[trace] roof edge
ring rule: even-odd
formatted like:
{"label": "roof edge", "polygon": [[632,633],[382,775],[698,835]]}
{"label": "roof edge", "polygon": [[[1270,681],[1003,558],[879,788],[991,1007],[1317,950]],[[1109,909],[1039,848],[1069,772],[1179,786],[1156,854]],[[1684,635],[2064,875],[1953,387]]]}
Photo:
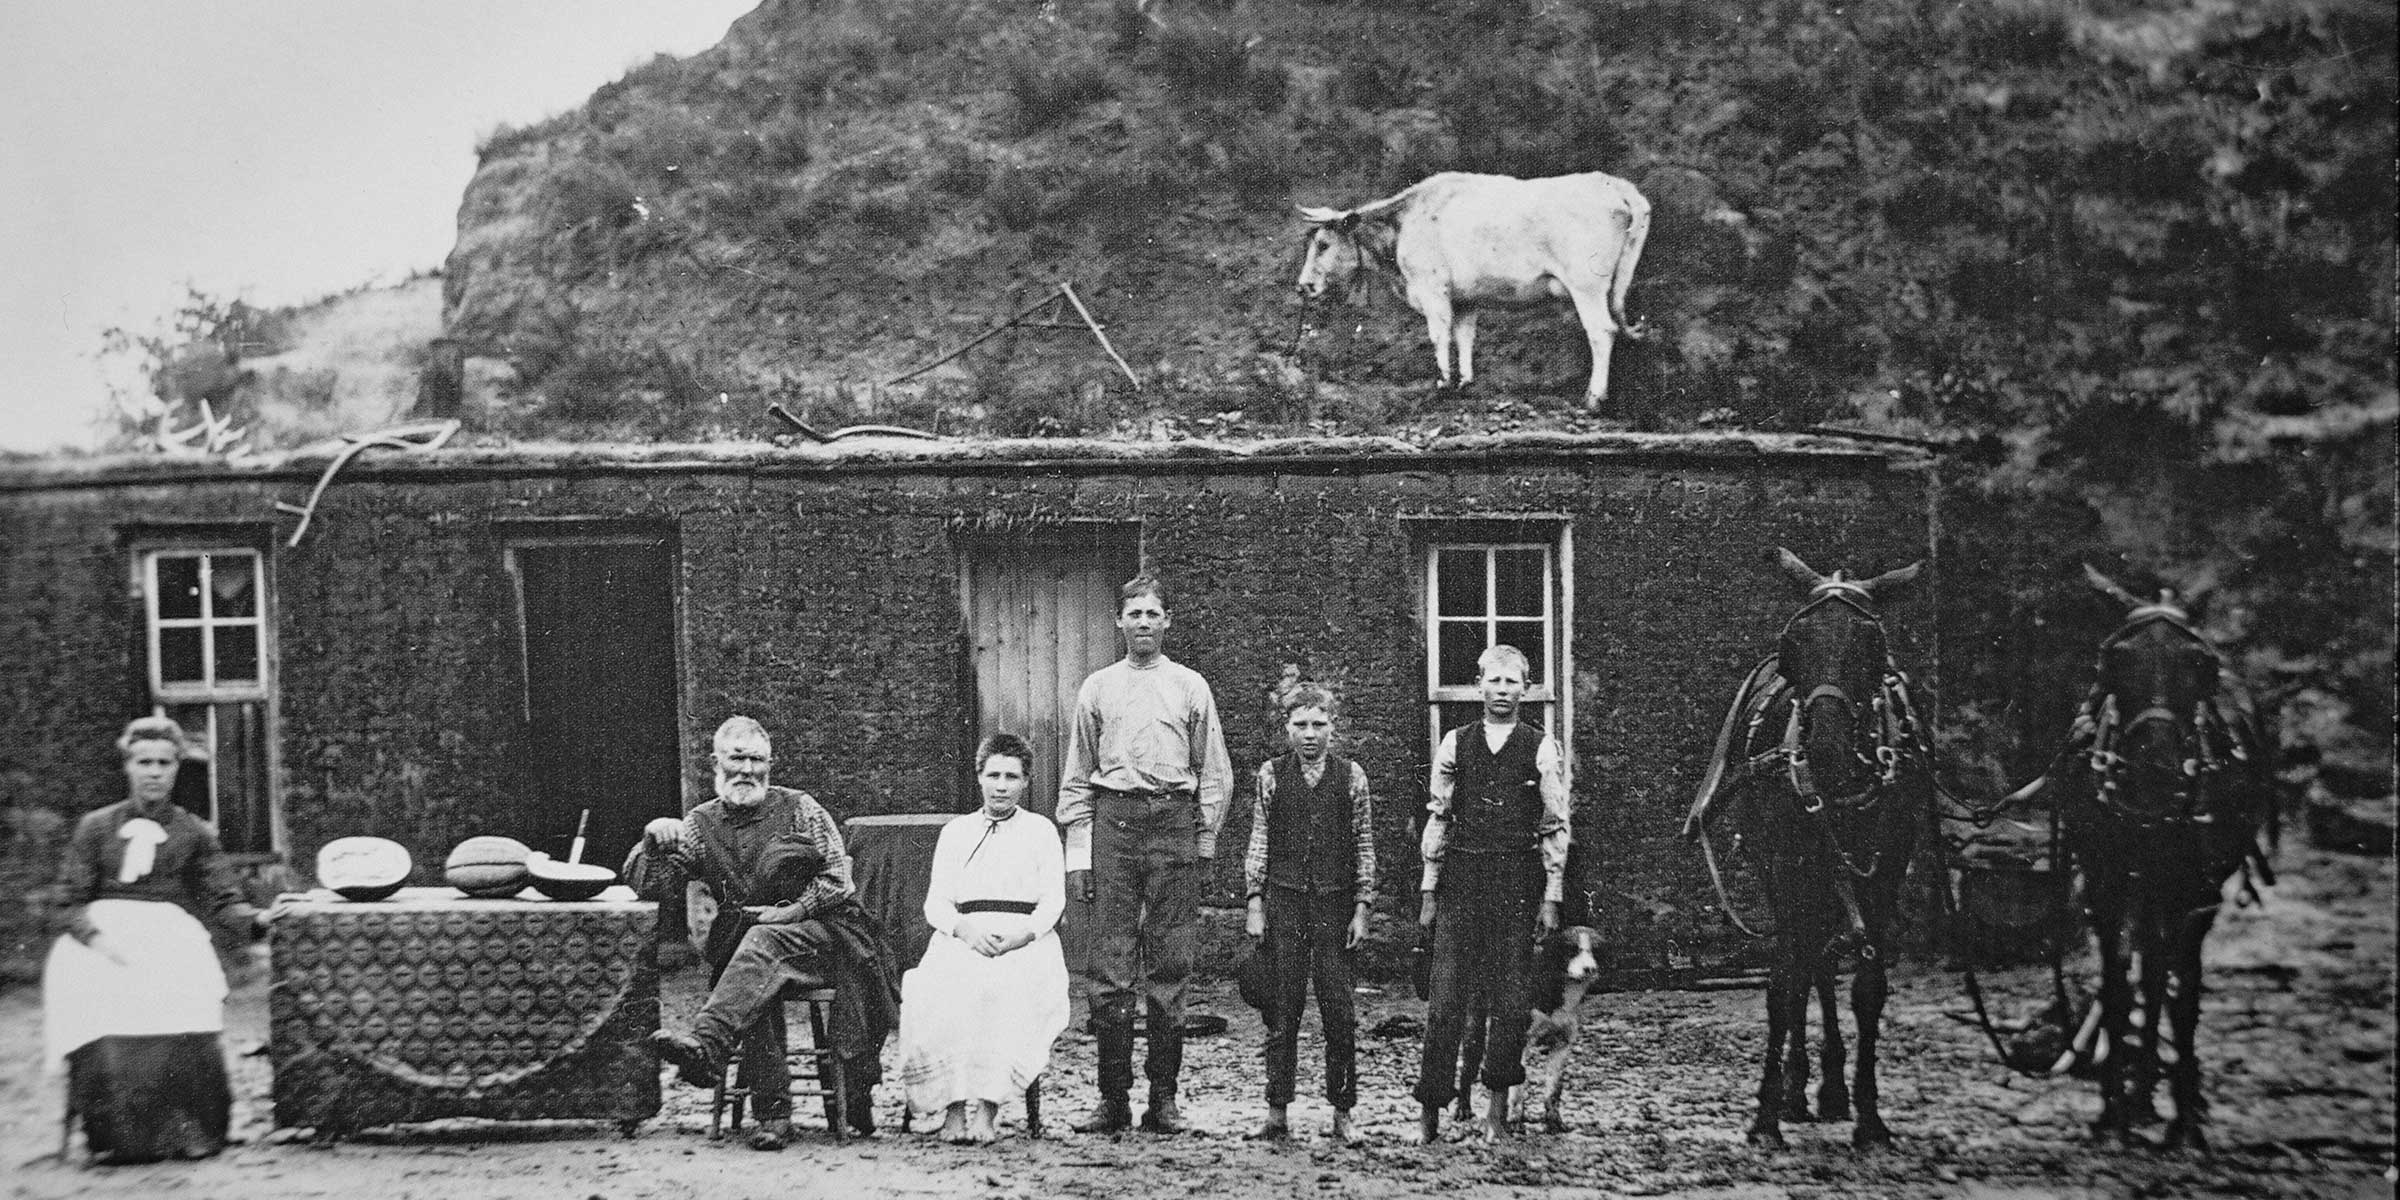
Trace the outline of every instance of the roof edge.
{"label": "roof edge", "polygon": [[[1591,458],[1669,461],[1804,457],[1880,460],[1901,469],[1933,463],[1934,451],[1881,439],[1815,432],[1591,433],[1523,431],[1455,436],[1419,443],[1381,436],[1133,442],[1092,439],[931,439],[873,436],[787,446],[763,442],[686,444],[553,442],[404,451],[370,449],[343,467],[345,476],[484,476],[606,473],[734,473],[784,475],[1090,468],[1105,470],[1360,468]],[[0,492],[315,477],[345,446],[330,442],[274,454],[229,459],[148,454],[43,458],[0,463]]]}

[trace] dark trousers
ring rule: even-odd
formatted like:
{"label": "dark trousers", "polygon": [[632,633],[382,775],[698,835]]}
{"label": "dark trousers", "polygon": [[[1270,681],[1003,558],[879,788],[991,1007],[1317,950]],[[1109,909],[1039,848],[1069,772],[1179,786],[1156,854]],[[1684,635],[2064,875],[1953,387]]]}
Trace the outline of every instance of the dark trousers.
{"label": "dark trousers", "polygon": [[789,1119],[791,1111],[789,1065],[787,1061],[788,1032],[779,995],[787,985],[826,986],[835,939],[822,923],[812,920],[787,924],[755,925],[748,930],[718,976],[691,1032],[721,1061],[738,1045],[741,1056],[738,1081],[751,1089],[753,1117],[760,1120]]}
{"label": "dark trousers", "polygon": [[1356,1102],[1356,1019],[1353,992],[1352,952],[1344,945],[1356,898],[1349,891],[1316,893],[1271,885],[1263,897],[1274,992],[1273,1006],[1268,1015],[1266,1058],[1266,1101],[1273,1106],[1289,1105],[1296,1091],[1298,1035],[1308,990],[1313,982],[1325,1043],[1326,1070],[1325,1097],[1333,1108],[1347,1111]]}
{"label": "dark trousers", "polygon": [[1097,1043],[1100,1090],[1104,1096],[1124,1097],[1132,1084],[1133,1007],[1137,989],[1143,1002],[1148,1042],[1145,1072],[1154,1094],[1174,1095],[1182,1058],[1182,1017],[1194,948],[1202,869],[1197,855],[1198,809],[1192,795],[1095,792],[1092,843],[1097,937],[1090,960],[1092,1026]]}
{"label": "dark trousers", "polygon": [[1438,885],[1427,1021],[1420,1075],[1413,1094],[1423,1107],[1444,1108],[1456,1097],[1459,1046],[1469,1019],[1485,1024],[1482,1083],[1495,1091],[1524,1082],[1522,1058],[1528,1028],[1535,916],[1545,878],[1537,851],[1469,855],[1453,850],[1445,859]]}

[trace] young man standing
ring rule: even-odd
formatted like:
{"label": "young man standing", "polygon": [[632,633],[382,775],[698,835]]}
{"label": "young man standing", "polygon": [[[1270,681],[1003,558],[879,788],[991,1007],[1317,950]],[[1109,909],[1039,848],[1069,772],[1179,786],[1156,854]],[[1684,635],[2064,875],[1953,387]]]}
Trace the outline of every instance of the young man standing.
{"label": "young man standing", "polygon": [[1212,692],[1201,675],[1166,658],[1162,641],[1171,624],[1165,585],[1145,573],[1123,585],[1117,626],[1126,647],[1125,658],[1088,676],[1077,695],[1055,813],[1064,837],[1069,896],[1092,902],[1098,935],[1091,958],[1091,1022],[1098,1044],[1100,1104],[1072,1127],[1081,1132],[1114,1132],[1129,1128],[1135,968],[1140,962],[1148,1044],[1149,1105],[1141,1125],[1151,1132],[1176,1133],[1186,1128],[1176,1104],[1182,1049],[1181,1020],[1196,936],[1197,906],[1229,795],[1232,772]]}
{"label": "young man standing", "polygon": [[1314,982],[1325,1041],[1327,1099],[1334,1111],[1332,1137],[1348,1146],[1360,1140],[1349,1119],[1357,1095],[1351,955],[1365,935],[1377,883],[1372,804],[1367,774],[1357,763],[1330,752],[1336,701],[1323,687],[1304,683],[1283,698],[1289,752],[1260,766],[1245,871],[1248,899],[1246,932],[1265,941],[1273,979],[1273,1002],[1268,1014],[1266,1065],[1268,1116],[1252,1138],[1279,1139],[1289,1136],[1288,1107],[1296,1091],[1298,1028],[1310,982]]}
{"label": "young man standing", "polygon": [[1420,1139],[1429,1144],[1438,1137],[1440,1113],[1455,1097],[1458,1052],[1467,1019],[1487,1021],[1482,1076],[1488,1095],[1484,1140],[1506,1136],[1508,1090],[1524,1080],[1522,1060],[1528,1024],[1535,933],[1546,936],[1558,928],[1572,808],[1559,743],[1541,728],[1518,719],[1529,668],[1523,652],[1504,643],[1485,650],[1478,663],[1483,710],[1480,721],[1446,732],[1435,754],[1429,786],[1429,816],[1422,838],[1421,924],[1432,927],[1431,987],[1421,1069],[1414,1094],[1421,1106]]}

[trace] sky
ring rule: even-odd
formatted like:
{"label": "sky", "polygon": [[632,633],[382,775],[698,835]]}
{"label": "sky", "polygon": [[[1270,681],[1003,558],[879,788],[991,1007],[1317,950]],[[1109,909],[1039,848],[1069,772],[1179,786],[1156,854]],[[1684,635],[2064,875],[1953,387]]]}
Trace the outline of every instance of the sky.
{"label": "sky", "polygon": [[97,354],[104,329],[160,330],[191,288],[264,306],[287,305],[437,267],[449,250],[477,139],[502,124],[524,124],[578,105],[591,91],[658,53],[688,54],[711,45],[758,0],[137,0],[0,0],[0,365],[0,449],[41,450],[87,445],[109,394]]}

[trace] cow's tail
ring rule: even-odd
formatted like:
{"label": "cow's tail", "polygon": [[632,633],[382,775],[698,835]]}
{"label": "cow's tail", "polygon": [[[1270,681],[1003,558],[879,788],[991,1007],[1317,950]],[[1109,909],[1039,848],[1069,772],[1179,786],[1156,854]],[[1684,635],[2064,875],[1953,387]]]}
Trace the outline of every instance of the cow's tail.
{"label": "cow's tail", "polygon": [[1612,215],[1624,223],[1620,252],[1611,272],[1608,290],[1608,303],[1610,315],[1625,338],[1638,339],[1647,333],[1647,327],[1636,327],[1626,316],[1625,301],[1649,231],[1651,205],[1638,191],[1628,186],[1625,192],[1626,203],[1620,212]]}

